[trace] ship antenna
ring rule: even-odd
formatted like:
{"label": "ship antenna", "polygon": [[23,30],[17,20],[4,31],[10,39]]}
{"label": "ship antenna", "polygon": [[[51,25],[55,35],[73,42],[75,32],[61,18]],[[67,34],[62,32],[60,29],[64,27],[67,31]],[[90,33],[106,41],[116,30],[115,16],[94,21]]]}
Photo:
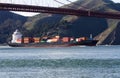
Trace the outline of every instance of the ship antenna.
{"label": "ship antenna", "polygon": [[93,39],[93,37],[91,33],[90,35],[90,39]]}

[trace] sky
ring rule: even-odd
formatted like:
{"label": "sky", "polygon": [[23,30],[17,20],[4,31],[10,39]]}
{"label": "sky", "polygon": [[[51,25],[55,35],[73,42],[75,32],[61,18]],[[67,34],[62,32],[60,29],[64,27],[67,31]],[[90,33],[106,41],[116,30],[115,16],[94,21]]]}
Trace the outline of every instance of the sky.
{"label": "sky", "polygon": [[[22,4],[35,5],[44,6],[55,7],[59,7],[63,5],[59,3],[54,1],[55,0],[0,0],[1,4],[2,2],[11,3],[17,3]],[[39,13],[37,13],[23,12],[13,12],[24,16],[33,16],[37,14]],[[56,0],[61,2],[67,4],[68,4],[71,3],[66,0]],[[116,3],[120,3],[120,0],[111,0],[114,1]],[[78,1],[76,0],[68,0],[74,2],[74,1]]]}

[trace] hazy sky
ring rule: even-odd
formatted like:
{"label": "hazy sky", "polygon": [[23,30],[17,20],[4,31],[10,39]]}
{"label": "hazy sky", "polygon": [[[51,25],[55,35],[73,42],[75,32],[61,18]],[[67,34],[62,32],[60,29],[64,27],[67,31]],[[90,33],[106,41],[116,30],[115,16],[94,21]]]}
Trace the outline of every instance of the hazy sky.
{"label": "hazy sky", "polygon": [[[63,5],[59,3],[54,1],[54,0],[1,0],[0,1],[1,2],[11,3],[11,2],[12,1],[12,3],[16,3],[23,4],[28,4],[29,5],[30,4],[35,5],[44,6],[57,7],[61,6]],[[36,14],[36,13],[20,12],[16,12],[16,13],[26,16],[32,16]],[[68,4],[71,3],[66,0],[57,0],[57,1],[67,4]],[[117,3],[120,3],[120,0],[111,0]],[[78,0],[70,0],[68,1],[73,1],[73,2]]]}

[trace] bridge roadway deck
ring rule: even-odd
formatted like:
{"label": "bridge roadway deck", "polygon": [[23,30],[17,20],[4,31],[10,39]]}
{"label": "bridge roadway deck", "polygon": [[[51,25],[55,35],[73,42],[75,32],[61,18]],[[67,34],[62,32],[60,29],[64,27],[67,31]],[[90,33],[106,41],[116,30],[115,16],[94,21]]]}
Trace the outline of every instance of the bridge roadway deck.
{"label": "bridge roadway deck", "polygon": [[106,18],[116,19],[120,19],[120,12],[118,15],[118,13],[104,12],[98,12],[92,11],[82,10],[78,9],[78,10],[73,9],[61,8],[49,7],[37,6],[27,5],[13,4],[4,3],[0,3],[0,10],[14,11],[18,11],[31,12],[47,13],[58,14],[72,15],[81,16],[93,17]]}

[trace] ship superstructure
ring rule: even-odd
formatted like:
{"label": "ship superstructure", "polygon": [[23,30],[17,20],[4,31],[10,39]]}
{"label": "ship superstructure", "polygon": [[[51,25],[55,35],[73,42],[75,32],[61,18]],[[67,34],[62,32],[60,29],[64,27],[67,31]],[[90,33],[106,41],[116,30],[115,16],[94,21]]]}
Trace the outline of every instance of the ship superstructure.
{"label": "ship superstructure", "polygon": [[22,42],[21,39],[22,41],[22,36],[21,31],[20,33],[18,29],[17,28],[13,34],[12,33],[12,38],[11,43],[22,43]]}

